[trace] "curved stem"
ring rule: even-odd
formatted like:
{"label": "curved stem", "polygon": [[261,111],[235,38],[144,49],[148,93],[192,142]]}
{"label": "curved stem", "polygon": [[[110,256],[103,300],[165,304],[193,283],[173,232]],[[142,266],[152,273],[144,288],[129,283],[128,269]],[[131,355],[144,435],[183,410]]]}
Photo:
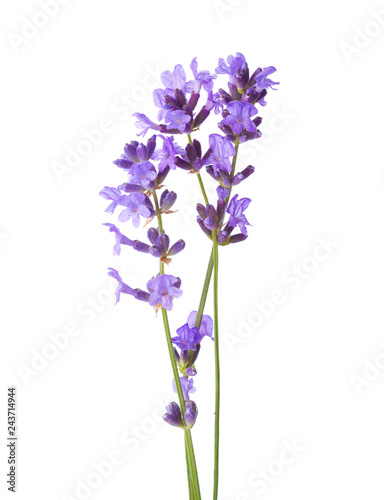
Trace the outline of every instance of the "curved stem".
{"label": "curved stem", "polygon": [[[184,417],[185,413],[185,402],[178,370],[173,347],[170,330],[167,311],[162,307],[161,309],[162,313],[164,327],[171,364],[177,392],[181,411],[183,424],[185,425]],[[189,429],[185,429],[185,446],[186,450],[188,478],[192,485],[194,492],[194,500],[201,500],[199,482],[195,457],[191,433]],[[158,228],[160,235],[163,231],[162,216],[156,192],[154,189],[153,196],[158,224]],[[160,275],[164,274],[164,264],[160,259]]]}
{"label": "curved stem", "polygon": [[[185,426],[184,416],[185,414],[185,402],[175,357],[171,337],[167,312],[163,307],[162,312],[164,327],[166,335],[168,349],[172,367],[173,374],[176,386],[183,422]],[[190,429],[185,429],[186,449],[186,453],[189,459],[192,481],[194,488],[195,500],[201,500],[199,483],[196,463]],[[187,468],[188,466],[188,460],[187,462]]]}
{"label": "curved stem", "polygon": [[204,283],[202,292],[199,305],[195,322],[195,326],[199,328],[200,326],[205,306],[208,293],[213,270],[214,260],[213,249],[212,249]]}
{"label": "curved stem", "polygon": [[214,452],[214,486],[213,499],[217,500],[218,492],[219,466],[219,430],[220,408],[220,374],[219,351],[219,336],[218,313],[218,270],[219,262],[217,236],[215,231],[213,234],[213,249],[214,271],[214,336],[215,358],[215,383],[216,387],[215,398],[215,429]]}

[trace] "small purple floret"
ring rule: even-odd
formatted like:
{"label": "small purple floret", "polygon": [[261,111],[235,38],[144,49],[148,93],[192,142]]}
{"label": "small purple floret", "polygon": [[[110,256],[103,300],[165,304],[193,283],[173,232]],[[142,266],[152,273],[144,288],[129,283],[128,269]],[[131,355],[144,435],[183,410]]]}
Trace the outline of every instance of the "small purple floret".
{"label": "small purple floret", "polygon": [[200,342],[201,338],[198,327],[193,326],[191,327],[187,324],[184,325],[175,331],[178,336],[172,338],[172,342],[176,345],[182,350],[187,350],[189,349],[195,351],[196,349],[196,345]]}
{"label": "small purple floret", "polygon": [[134,296],[135,294],[135,290],[130,287],[122,281],[122,279],[119,274],[118,271],[112,268],[108,268],[108,276],[112,277],[118,281],[118,285],[117,288],[115,292],[116,298],[116,304],[119,302],[120,298],[120,294],[123,293],[128,294]]}
{"label": "small purple floret", "polygon": [[211,153],[204,163],[206,165],[212,164],[215,175],[217,175],[217,171],[218,169],[226,171],[231,173],[231,164],[228,158],[234,156],[236,152],[235,148],[228,139],[218,134],[211,134],[209,137],[209,142]]}
{"label": "small purple floret", "polygon": [[233,133],[239,135],[244,129],[249,132],[256,132],[257,128],[253,121],[249,118],[257,113],[257,109],[252,104],[244,102],[237,101],[233,101],[227,104],[227,110],[231,113],[220,122],[232,128]]}
{"label": "small purple floret", "polygon": [[180,282],[179,279],[171,275],[163,274],[153,279],[147,283],[147,288],[150,293],[149,305],[156,307],[160,305],[161,306],[168,311],[172,310],[173,306],[173,298],[179,298],[182,294],[182,292],[178,286]]}
{"label": "small purple floret", "polygon": [[118,228],[114,225],[109,223],[102,224],[108,227],[110,232],[114,233],[115,235],[116,242],[113,248],[113,255],[120,255],[121,249],[121,244],[127,245],[129,246],[133,246],[133,241],[128,238],[122,234]]}
{"label": "small purple floret", "polygon": [[119,204],[121,196],[121,193],[119,189],[111,187],[106,186],[100,191],[99,195],[108,200],[110,200],[113,202],[107,207],[108,208],[104,211],[111,214],[113,214],[115,210]]}
{"label": "small purple floret", "polygon": [[135,228],[139,227],[140,223],[140,216],[147,218],[152,217],[155,213],[151,207],[151,203],[148,197],[141,193],[132,193],[127,196],[123,196],[121,200],[120,199],[120,204],[128,208],[122,211],[119,216],[119,220],[122,222],[129,221],[127,220],[132,219],[132,223]]}
{"label": "small purple floret", "polygon": [[[180,380],[184,397],[185,401],[186,401],[190,400],[189,393],[193,393],[196,392],[196,388],[194,387],[194,383],[193,378],[190,378],[182,376],[184,377],[180,377]],[[172,383],[174,392],[177,392],[177,389],[176,384],[174,379]]]}
{"label": "small purple floret", "polygon": [[[212,339],[213,327],[213,322],[212,318],[208,315],[203,315],[199,329],[199,334],[200,332],[201,339],[205,336],[211,337]],[[197,315],[197,311],[192,311],[189,315],[187,320],[187,324],[192,328],[195,324]]]}
{"label": "small purple floret", "polygon": [[230,216],[228,222],[230,226],[234,227],[238,226],[244,236],[247,236],[247,232],[246,225],[250,225],[243,213],[249,205],[252,199],[246,198],[238,199],[238,194],[236,194],[231,200],[228,207],[227,212]]}

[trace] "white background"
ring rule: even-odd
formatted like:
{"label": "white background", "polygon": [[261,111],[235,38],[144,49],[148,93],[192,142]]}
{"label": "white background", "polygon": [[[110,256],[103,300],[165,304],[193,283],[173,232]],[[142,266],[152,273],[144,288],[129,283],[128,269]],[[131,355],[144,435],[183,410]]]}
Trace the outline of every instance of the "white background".
{"label": "white background", "polygon": [[[147,305],[124,296],[116,308],[105,268],[117,267],[132,286],[144,288],[147,280],[157,272],[157,260],[124,247],[120,258],[112,256],[113,237],[101,223],[118,221],[104,212],[107,203],[97,194],[104,185],[115,186],[123,182],[124,173],[111,163],[122,153],[124,144],[136,138],[132,112],[140,111],[156,117],[150,92],[159,86],[153,76],[182,63],[187,70],[192,57],[198,57],[199,68],[213,71],[219,58],[240,51],[246,56],[251,69],[274,65],[280,90],[268,92],[268,107],[261,109],[263,138],[243,147],[238,167],[254,164],[257,172],[237,192],[253,199],[247,215],[251,225],[247,242],[220,251],[220,285],[222,381],[221,500],[276,499],[383,499],[384,387],[383,251],[383,90],[384,4],[373,1],[280,1],[223,0],[221,7],[211,1],[70,1],[58,6],[46,20],[38,1],[22,0],[1,3],[2,44],[0,235],[1,298],[1,492],[6,492],[6,389],[10,384],[18,387],[18,491],[20,499],[65,500],[76,498],[111,499],[187,498],[182,432],[159,421],[165,404],[175,398],[171,388],[172,377],[161,321]],[[178,190],[178,213],[164,220],[172,239],[185,238],[187,249],[175,258],[168,271],[182,278],[183,297],[178,299],[170,316],[173,332],[197,306],[210,249],[209,243],[195,223],[194,205],[200,198],[196,179],[179,170],[167,179],[168,187]],[[193,433],[204,500],[212,496],[213,430],[213,343],[206,339],[198,361],[195,399],[201,411]],[[99,128],[101,122],[109,128],[76,167],[58,177],[52,165],[65,162],[68,148],[78,148],[85,132]],[[54,337],[72,326],[77,334],[49,360],[41,361]],[[257,315],[255,301],[264,302],[276,288],[284,301]],[[120,458],[102,481],[95,473],[95,465],[112,459]],[[125,223],[118,226],[131,238],[145,239],[145,231]],[[208,133],[217,131],[213,115],[198,134],[205,147]],[[316,251],[320,240],[333,242],[333,251]],[[307,269],[300,279],[292,280],[295,265]],[[299,448],[295,456],[283,451],[294,441]],[[84,491],[78,485],[88,481],[93,487]],[[27,21],[33,20],[42,27],[32,30]],[[266,468],[269,480],[256,478]],[[128,439],[138,427],[140,437]],[[310,258],[321,254],[321,263]],[[206,312],[213,314],[210,299]]]}

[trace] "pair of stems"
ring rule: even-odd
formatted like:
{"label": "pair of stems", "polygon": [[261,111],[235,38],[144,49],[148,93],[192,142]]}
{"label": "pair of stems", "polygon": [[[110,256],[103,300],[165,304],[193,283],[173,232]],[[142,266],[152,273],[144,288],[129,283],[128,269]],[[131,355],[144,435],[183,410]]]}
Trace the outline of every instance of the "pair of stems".
{"label": "pair of stems", "polygon": [[[195,326],[200,327],[208,293],[213,269],[214,271],[214,340],[215,362],[215,416],[214,449],[214,475],[213,500],[217,500],[218,496],[219,466],[219,434],[220,412],[220,375],[219,342],[218,303],[218,284],[219,262],[217,231],[212,231],[212,240],[213,244],[204,283],[196,318]],[[201,500],[201,496],[197,469],[191,432],[190,429],[185,429],[185,446],[188,480],[189,496],[190,500]],[[168,348],[181,411],[184,425],[185,405],[184,398],[172,343],[167,312],[163,307],[162,313]],[[156,191],[153,191],[153,194],[160,235],[163,230],[162,218],[157,196]],[[200,173],[198,171],[197,176],[201,191],[206,205],[209,204],[208,198],[205,189]],[[239,144],[236,140],[235,147],[235,155],[232,160],[231,179],[235,171],[238,153]],[[160,259],[160,274],[164,274],[164,264]],[[188,141],[192,143],[191,135],[188,133]],[[226,201],[228,202],[231,191],[231,186],[230,191]]]}

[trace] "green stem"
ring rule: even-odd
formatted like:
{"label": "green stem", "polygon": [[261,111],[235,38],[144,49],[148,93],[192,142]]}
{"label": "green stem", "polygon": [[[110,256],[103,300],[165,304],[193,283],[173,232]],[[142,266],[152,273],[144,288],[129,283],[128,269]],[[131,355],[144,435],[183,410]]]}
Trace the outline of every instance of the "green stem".
{"label": "green stem", "polygon": [[[235,145],[235,155],[232,159],[232,167],[230,175],[230,179],[232,179],[235,173],[236,166],[238,154],[239,147],[240,143],[236,140]],[[225,201],[226,201],[227,205],[232,191],[232,184],[229,188],[229,193]]]}
{"label": "green stem", "polygon": [[163,232],[163,226],[161,212],[159,204],[157,195],[155,190],[152,191],[156,212],[156,214],[158,222],[158,226],[159,234]]}
{"label": "green stem", "polygon": [[[213,243],[212,253],[213,251],[214,275],[214,331],[215,365],[215,426],[214,449],[214,477],[213,500],[217,500],[218,496],[219,466],[219,440],[220,408],[220,371],[219,348],[219,335],[218,312],[218,271],[219,261],[217,235],[216,231],[213,231],[212,237]],[[236,139],[235,146],[235,154],[232,160],[232,167],[230,177],[232,179],[235,173],[239,147],[239,143]],[[232,185],[229,189],[229,194],[225,202],[228,203],[232,189]]]}
{"label": "green stem", "polygon": [[[167,311],[163,308],[161,308],[168,349],[174,378],[180,406],[183,424],[185,425],[184,417],[185,413],[185,402],[178,370],[173,347],[170,330]],[[189,429],[185,429],[185,441],[188,473],[194,490],[194,500],[201,500],[199,482],[195,457],[191,433]],[[153,192],[153,196],[158,223],[158,228],[160,235],[163,231],[162,217],[157,195],[155,189]],[[160,275],[164,274],[164,264],[160,259]]]}
{"label": "green stem", "polygon": [[191,471],[191,467],[190,462],[188,445],[186,435],[185,433],[185,442],[186,460],[187,468],[188,480],[189,500],[194,500],[193,487]]}
{"label": "green stem", "polygon": [[[162,217],[160,208],[157,195],[155,189],[153,192],[153,196],[156,212],[156,214],[158,222],[158,226],[159,234],[163,233],[163,228]],[[164,264],[160,259],[160,275],[164,274]]]}
{"label": "green stem", "polygon": [[236,139],[235,146],[235,155],[232,160],[232,165],[231,174],[230,176],[232,180],[233,175],[234,176],[236,165],[238,153],[240,143]]}
{"label": "green stem", "polygon": [[[184,420],[185,408],[185,403],[178,371],[172,343],[167,312],[163,307],[162,312],[164,327],[166,335],[168,349],[172,367],[173,374],[175,382],[180,406],[183,422],[185,424]],[[194,488],[195,500],[201,500],[199,483],[196,463],[191,433],[189,429],[185,429],[186,443],[186,452],[189,457],[191,471],[192,481]]]}
{"label": "green stem", "polygon": [[213,499],[217,500],[218,494],[219,464],[219,430],[220,408],[220,374],[219,351],[219,336],[218,313],[218,268],[219,262],[217,236],[215,230],[213,233],[213,249],[214,271],[214,337],[215,359],[215,406],[215,428],[214,451],[214,486]]}
{"label": "green stem", "polygon": [[200,186],[203,196],[206,205],[210,204],[209,203],[208,198],[206,193],[205,188],[200,174],[198,171],[197,176]]}
{"label": "green stem", "polygon": [[198,476],[196,463],[194,450],[192,438],[191,431],[190,429],[185,429],[185,435],[187,444],[187,448],[189,452],[190,465],[192,480],[194,486],[194,490],[195,500],[201,500],[201,496]]}
{"label": "green stem", "polygon": [[212,249],[204,283],[202,292],[199,305],[195,322],[195,326],[199,328],[200,326],[207,298],[208,293],[213,270],[214,260],[213,249]]}

